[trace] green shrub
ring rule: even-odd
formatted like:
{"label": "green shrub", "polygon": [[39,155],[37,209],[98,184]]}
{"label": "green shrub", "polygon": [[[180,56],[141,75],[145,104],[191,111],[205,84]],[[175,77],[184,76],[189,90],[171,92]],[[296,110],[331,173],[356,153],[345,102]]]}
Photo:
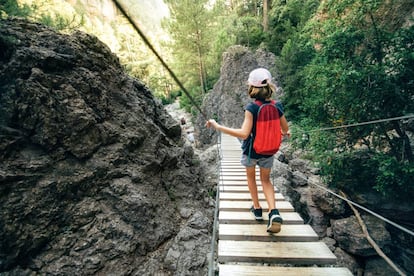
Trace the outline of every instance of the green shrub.
{"label": "green shrub", "polygon": [[398,161],[395,157],[380,153],[375,153],[367,151],[360,151],[356,152],[332,153],[320,159],[321,169],[321,173],[330,185],[345,191],[356,191],[360,192],[373,190],[379,193],[383,198],[404,199],[411,199],[414,195],[414,186],[413,182],[414,176],[414,164],[406,161],[402,162]]}

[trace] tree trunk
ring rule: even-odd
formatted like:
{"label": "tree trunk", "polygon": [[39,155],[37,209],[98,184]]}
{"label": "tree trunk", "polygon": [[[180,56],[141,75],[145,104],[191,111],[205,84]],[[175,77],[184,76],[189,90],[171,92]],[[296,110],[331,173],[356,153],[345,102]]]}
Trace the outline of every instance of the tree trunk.
{"label": "tree trunk", "polygon": [[201,38],[201,34],[199,31],[197,35],[198,37],[198,43],[197,43],[198,59],[199,71],[200,85],[201,91],[204,95],[206,92],[206,88],[204,74],[204,68],[202,51],[201,46],[202,48],[201,43],[202,39]]}
{"label": "tree trunk", "polygon": [[263,28],[264,32],[268,32],[269,27],[268,24],[268,16],[269,10],[270,0],[263,0]]}
{"label": "tree trunk", "polygon": [[414,160],[413,153],[411,149],[410,140],[408,136],[405,131],[401,128],[399,123],[397,122],[393,122],[394,128],[400,137],[399,141],[402,143],[402,148],[401,146],[402,153],[400,158],[402,161],[407,160],[410,162],[413,162]]}

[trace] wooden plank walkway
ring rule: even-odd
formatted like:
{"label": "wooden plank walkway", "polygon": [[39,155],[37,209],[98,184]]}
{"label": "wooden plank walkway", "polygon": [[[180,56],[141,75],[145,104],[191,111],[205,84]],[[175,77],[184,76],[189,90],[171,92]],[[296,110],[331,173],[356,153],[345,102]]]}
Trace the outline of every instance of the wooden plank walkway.
{"label": "wooden plank walkway", "polygon": [[219,275],[225,276],[232,275],[246,276],[259,275],[343,275],[349,276],[353,274],[346,268],[336,266],[336,257],[324,243],[320,241],[318,236],[310,226],[305,224],[299,214],[295,212],[290,202],[286,201],[283,195],[275,190],[276,205],[284,221],[280,232],[276,234],[270,234],[266,232],[268,217],[267,203],[262,192],[260,181],[258,181],[259,200],[263,209],[263,222],[256,222],[249,210],[252,204],[247,185],[244,167],[240,165],[240,144],[236,138],[226,135],[222,135],[221,142],[222,155],[220,176],[219,191],[218,263]]}

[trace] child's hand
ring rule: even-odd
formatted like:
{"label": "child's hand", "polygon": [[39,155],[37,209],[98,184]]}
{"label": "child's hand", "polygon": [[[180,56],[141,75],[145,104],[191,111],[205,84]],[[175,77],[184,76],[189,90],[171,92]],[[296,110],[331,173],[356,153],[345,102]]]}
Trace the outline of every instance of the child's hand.
{"label": "child's hand", "polygon": [[218,124],[217,123],[214,119],[211,119],[206,122],[206,126],[207,128],[214,127],[216,129]]}
{"label": "child's hand", "polygon": [[291,136],[291,134],[289,130],[285,133],[282,133],[283,137],[285,137],[290,138]]}

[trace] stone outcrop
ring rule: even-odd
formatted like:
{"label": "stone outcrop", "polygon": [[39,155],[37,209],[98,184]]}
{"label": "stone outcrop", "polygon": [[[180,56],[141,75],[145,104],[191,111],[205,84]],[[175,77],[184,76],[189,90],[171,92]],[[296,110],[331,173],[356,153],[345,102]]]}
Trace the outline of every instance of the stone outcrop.
{"label": "stone outcrop", "polygon": [[4,275],[91,275],[95,274],[140,275],[205,275],[207,270],[207,252],[209,252],[213,210],[203,169],[191,146],[182,139],[179,122],[173,120],[143,83],[125,74],[116,56],[95,37],[79,32],[69,35],[59,34],[41,25],[17,19],[0,20],[0,273]]}
{"label": "stone outcrop", "polygon": [[[364,257],[375,256],[377,254],[363,234],[360,226],[355,216],[351,216],[345,218],[331,221],[333,236],[337,242],[339,247],[352,254]],[[371,216],[361,216],[369,231],[371,236],[381,248],[386,248],[391,242],[390,235],[385,226],[385,222]]]}

